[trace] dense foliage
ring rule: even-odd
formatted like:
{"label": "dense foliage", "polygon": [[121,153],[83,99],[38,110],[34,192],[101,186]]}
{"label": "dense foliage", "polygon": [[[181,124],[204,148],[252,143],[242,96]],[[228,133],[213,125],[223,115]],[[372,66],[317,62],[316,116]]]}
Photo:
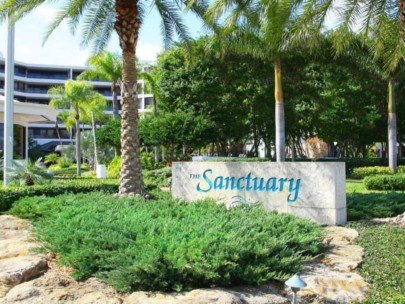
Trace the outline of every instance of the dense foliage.
{"label": "dense foliage", "polygon": [[261,207],[250,207],[227,209],[222,205],[218,205],[213,202],[182,203],[171,199],[162,199],[146,203],[142,198],[121,198],[117,200],[113,196],[97,193],[90,194],[64,195],[53,198],[39,197],[21,199],[9,213],[28,218],[37,218],[36,227],[40,237],[48,249],[60,253],[61,263],[74,268],[74,276],[80,280],[94,275],[110,283],[121,291],[140,290],[185,290],[198,287],[221,286],[244,284],[259,284],[275,278],[286,278],[301,269],[303,263],[320,252],[322,239],[321,229],[315,224],[291,215],[268,213]]}
{"label": "dense foliage", "polygon": [[116,193],[118,190],[118,181],[116,180],[79,179],[56,179],[52,183],[44,185],[36,185],[28,187],[27,186],[17,187],[10,186],[10,187],[0,189],[0,212],[5,212],[12,206],[14,202],[24,197],[28,197],[45,195],[51,197],[66,193],[71,193],[73,194],[78,193],[98,191],[110,193]]}
{"label": "dense foliage", "polygon": [[394,174],[393,170],[391,168],[387,167],[378,166],[375,166],[371,167],[364,167],[354,168],[352,174],[351,173],[351,178],[362,179],[366,177],[367,176],[377,175],[381,175],[386,174],[384,175]]}
{"label": "dense foliage", "polygon": [[[216,127],[213,131],[203,138],[211,143],[210,151],[222,156],[237,156],[242,153],[245,142],[252,143],[248,155],[257,156],[259,143],[263,142],[269,152],[274,144],[274,79],[272,62],[257,59],[253,56],[236,54],[224,46],[219,50],[214,45],[208,51],[205,44],[210,38],[203,38],[187,46],[179,45],[166,51],[160,56],[155,70],[159,101],[159,112],[187,111],[196,117],[201,114]],[[300,139],[307,139],[316,135],[330,146],[330,156],[347,157],[368,157],[372,146],[375,142],[385,142],[386,106],[385,102],[386,82],[380,75],[360,62],[355,54],[334,58],[330,53],[331,45],[329,38],[320,41],[320,46],[313,54],[307,49],[291,49],[283,55],[283,83],[285,107],[287,146],[295,145],[297,155],[305,155]]]}
{"label": "dense foliage", "polygon": [[386,225],[382,225],[367,223],[355,223],[350,226],[359,231],[360,235],[357,243],[365,249],[365,255],[364,262],[359,270],[361,274],[370,285],[368,298],[362,303],[370,304],[381,303],[396,303],[400,304],[405,302],[405,261],[404,257],[405,247],[405,229]]}
{"label": "dense foliage", "polygon": [[385,175],[371,176],[367,177],[364,179],[364,183],[367,189],[370,190],[388,190],[405,191],[405,174],[396,174],[394,175]]}

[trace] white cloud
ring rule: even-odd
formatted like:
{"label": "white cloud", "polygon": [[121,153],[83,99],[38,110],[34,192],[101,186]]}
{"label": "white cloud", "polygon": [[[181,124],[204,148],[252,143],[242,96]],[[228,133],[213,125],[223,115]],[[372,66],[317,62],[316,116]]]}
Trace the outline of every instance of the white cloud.
{"label": "white cloud", "polygon": [[137,53],[138,60],[150,62],[155,62],[157,58],[157,55],[163,51],[162,46],[149,43],[144,43],[140,42],[139,44],[138,42]]}

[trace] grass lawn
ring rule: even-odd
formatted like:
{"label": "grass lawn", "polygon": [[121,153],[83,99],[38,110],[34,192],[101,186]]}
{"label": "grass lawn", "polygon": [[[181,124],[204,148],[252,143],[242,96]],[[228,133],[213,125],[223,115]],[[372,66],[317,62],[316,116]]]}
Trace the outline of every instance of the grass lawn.
{"label": "grass lawn", "polygon": [[347,180],[346,187],[347,197],[348,219],[349,221],[368,220],[376,218],[392,217],[401,214],[405,212],[405,192],[397,191],[370,191],[365,188],[361,180]]}
{"label": "grass lawn", "polygon": [[364,303],[371,304],[387,303],[396,304],[405,304],[405,228],[400,228],[387,225],[377,224],[366,221],[375,218],[392,217],[405,212],[405,193],[400,191],[373,191],[367,190],[361,180],[347,180],[346,186],[348,211],[348,219],[355,222],[350,223],[348,226],[359,231],[360,237],[356,242],[365,249],[365,259],[358,271],[370,284],[370,293],[367,299]]}

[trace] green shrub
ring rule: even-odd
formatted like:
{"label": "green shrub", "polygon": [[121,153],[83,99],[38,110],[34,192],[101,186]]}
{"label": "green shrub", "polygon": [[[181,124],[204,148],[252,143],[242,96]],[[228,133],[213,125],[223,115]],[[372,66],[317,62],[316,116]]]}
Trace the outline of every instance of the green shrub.
{"label": "green shrub", "polygon": [[62,156],[61,159],[60,157],[57,163],[59,167],[59,168],[63,169],[66,168],[70,168],[68,167],[72,166],[72,162],[66,157]]}
{"label": "green shrub", "polygon": [[388,167],[376,166],[372,166],[374,167],[364,167],[354,168],[350,177],[358,179],[363,179],[368,176],[377,175],[381,175],[386,174],[384,175],[394,174],[394,172]]}
{"label": "green shrub", "polygon": [[397,173],[404,174],[405,174],[405,166],[398,166],[397,169]]}
{"label": "green shrub", "polygon": [[47,155],[46,154],[44,162],[46,166],[55,165],[59,161],[60,157],[60,155],[56,153],[51,153]]}
{"label": "green shrub", "polygon": [[163,199],[145,202],[142,198],[115,198],[111,195],[92,193],[93,194],[65,195],[52,198],[41,197],[21,199],[9,213],[23,217],[38,218],[35,225],[41,240],[45,242],[47,248],[60,254],[62,264],[75,268],[73,275],[78,279],[96,276],[111,284],[120,291],[142,290],[157,291],[187,290],[200,287],[237,285],[242,284],[261,284],[275,278],[284,279],[302,269],[303,264],[321,251],[322,235],[320,227],[310,221],[284,214],[266,213],[261,206],[254,208],[234,208],[228,211],[225,206],[207,201],[192,203],[183,203],[170,199]]}
{"label": "green shrub", "polygon": [[107,176],[111,178],[117,178],[120,176],[121,164],[121,158],[120,156],[116,156],[111,162],[107,169]]}
{"label": "green shrub", "polygon": [[151,190],[154,189],[162,187],[168,187],[169,185],[169,181],[172,175],[172,171],[170,167],[165,167],[165,168],[147,171],[143,171],[144,177],[144,183],[147,189]]}
{"label": "green shrub", "polygon": [[394,175],[387,175],[371,176],[364,178],[364,182],[366,189],[371,190],[389,190],[404,191],[405,189],[405,174],[396,174]]}
{"label": "green shrub", "polygon": [[0,189],[0,212],[6,212],[13,204],[13,203],[21,198],[25,197],[46,195],[47,196],[55,196],[66,193],[77,193],[97,191],[101,191],[109,193],[116,193],[118,190],[118,180],[106,180],[84,179],[74,179],[64,180],[58,179],[47,185],[40,185],[17,187],[9,186],[9,187]]}

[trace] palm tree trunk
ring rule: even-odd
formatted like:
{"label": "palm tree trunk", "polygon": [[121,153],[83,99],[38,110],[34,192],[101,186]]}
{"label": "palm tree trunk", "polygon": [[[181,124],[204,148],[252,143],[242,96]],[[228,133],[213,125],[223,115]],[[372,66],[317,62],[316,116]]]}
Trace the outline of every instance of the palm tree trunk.
{"label": "palm tree trunk", "polygon": [[81,153],[80,134],[80,124],[78,116],[77,115],[76,122],[76,151],[77,169],[77,176],[81,176]]}
{"label": "palm tree trunk", "polygon": [[274,62],[275,78],[275,105],[276,137],[276,162],[285,162],[285,121],[284,106],[282,84],[282,77],[281,62],[279,58],[276,58]]}
{"label": "palm tree trunk", "polygon": [[127,0],[117,0],[115,3],[116,15],[115,28],[119,37],[120,46],[123,53],[123,69],[121,93],[122,99],[122,104],[121,147],[121,153],[122,160],[119,191],[119,196],[126,195],[132,196],[145,194],[140,157],[140,145],[138,129],[138,101],[137,97],[136,60],[135,54],[139,31],[140,23],[138,16],[138,10],[137,1]]}
{"label": "palm tree trunk", "polygon": [[112,103],[113,113],[113,117],[115,120],[119,118],[118,100],[118,96],[117,87],[115,83],[113,83],[112,96]]}
{"label": "palm tree trunk", "polygon": [[394,80],[389,78],[388,87],[388,139],[389,145],[388,149],[389,155],[389,166],[395,173],[397,170],[397,133],[396,110],[395,101],[394,84]]}
{"label": "palm tree trunk", "polygon": [[405,0],[399,0],[398,3],[399,9],[399,13],[400,21],[402,29],[402,38],[404,42],[405,40]]}
{"label": "palm tree trunk", "polygon": [[96,129],[94,119],[94,114],[92,110],[91,112],[92,130],[93,135],[94,147],[94,170],[96,170],[98,163],[97,149],[96,138]]}

